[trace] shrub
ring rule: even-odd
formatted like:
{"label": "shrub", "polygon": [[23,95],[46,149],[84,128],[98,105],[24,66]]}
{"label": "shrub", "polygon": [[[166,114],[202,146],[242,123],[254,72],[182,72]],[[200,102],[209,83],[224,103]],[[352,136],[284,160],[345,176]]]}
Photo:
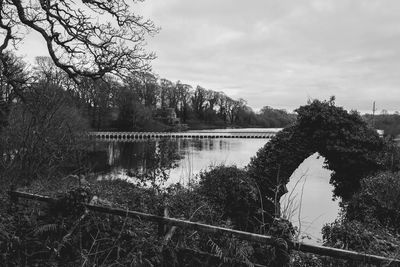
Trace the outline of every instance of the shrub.
{"label": "shrub", "polygon": [[388,228],[395,232],[399,232],[400,228],[400,172],[395,173],[391,172],[381,172],[376,175],[367,177],[361,181],[361,189],[349,202],[346,209],[346,216],[348,220],[352,220],[356,219],[366,223],[370,223],[377,224],[383,227]]}
{"label": "shrub", "polygon": [[390,233],[387,229],[366,224],[355,220],[351,221],[345,220],[336,220],[335,222],[325,225],[322,230],[323,238],[323,245],[343,249],[352,250],[376,255],[389,256],[393,256],[398,255],[399,251],[400,237],[397,237]]}
{"label": "shrub", "polygon": [[46,209],[37,208],[37,203],[31,202],[25,207],[19,207],[10,213],[3,213],[0,217],[0,261],[7,266],[108,266],[117,263],[122,266],[160,266],[160,240],[157,234],[157,225],[150,222],[93,212],[86,212],[81,208],[80,201],[89,199],[90,191],[79,189],[75,189],[62,196]]}
{"label": "shrub", "polygon": [[38,84],[33,86],[25,96],[25,103],[15,103],[10,112],[8,120],[8,125],[2,129],[0,136],[1,141],[0,150],[3,156],[0,160],[3,183],[5,178],[10,178],[10,182],[20,184],[26,184],[39,177],[46,177],[57,176],[60,172],[68,173],[79,168],[80,162],[80,155],[79,151],[82,151],[84,142],[81,135],[87,128],[87,123],[80,115],[72,101],[62,89],[50,84]]}
{"label": "shrub", "polygon": [[246,171],[235,166],[218,166],[210,170],[200,174],[199,187],[199,193],[207,198],[209,201],[215,205],[220,206],[224,213],[224,218],[232,220],[233,224],[238,228],[242,230],[254,230],[258,223],[254,220],[260,208],[258,193],[257,188],[252,180],[248,176]]}

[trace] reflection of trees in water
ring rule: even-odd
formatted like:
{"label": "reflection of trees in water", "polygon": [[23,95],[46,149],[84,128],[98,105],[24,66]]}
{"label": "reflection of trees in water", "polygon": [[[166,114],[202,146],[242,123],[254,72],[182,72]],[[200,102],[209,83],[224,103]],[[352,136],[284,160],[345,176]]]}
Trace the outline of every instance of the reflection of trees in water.
{"label": "reflection of trees in water", "polygon": [[121,167],[126,170],[126,174],[131,177],[137,178],[143,182],[150,182],[155,185],[157,184],[161,184],[169,178],[169,170],[178,166],[178,161],[182,158],[179,153],[178,146],[178,142],[173,140],[159,140],[157,141],[136,142],[128,143],[113,143],[110,145],[109,154],[111,158],[110,161],[114,167]]}
{"label": "reflection of trees in water", "polygon": [[181,148],[186,150],[189,149],[198,151],[225,150],[229,150],[230,146],[230,142],[225,141],[227,140],[219,139],[183,139],[179,140],[181,147]]}
{"label": "reflection of trees in water", "polygon": [[[195,174],[193,167],[197,158],[198,153],[202,151],[218,151],[229,152],[233,145],[232,140],[216,139],[166,139],[162,140],[145,140],[137,142],[99,142],[94,145],[93,152],[105,154],[100,163],[97,158],[92,158],[99,167],[103,167],[102,171],[109,172],[108,166],[117,175],[121,175],[126,178],[133,178],[134,181],[152,183],[155,185],[161,185],[170,178],[170,170],[180,166],[185,173],[185,179],[189,178]],[[214,163],[210,157],[210,162],[205,163],[204,168],[206,168]]]}

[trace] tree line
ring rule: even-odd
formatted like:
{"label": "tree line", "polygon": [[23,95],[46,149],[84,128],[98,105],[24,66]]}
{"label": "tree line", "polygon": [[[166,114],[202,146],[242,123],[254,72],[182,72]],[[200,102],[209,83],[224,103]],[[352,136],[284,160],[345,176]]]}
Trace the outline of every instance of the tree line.
{"label": "tree line", "polygon": [[267,106],[263,107],[259,112],[255,112],[249,107],[244,99],[234,99],[222,92],[207,89],[201,86],[193,87],[180,81],[174,82],[147,72],[132,74],[124,79],[109,75],[105,75],[102,79],[82,78],[79,84],[72,79],[62,70],[56,66],[49,57],[38,57],[33,68],[28,69],[22,60],[9,52],[8,57],[9,64],[14,70],[14,79],[22,82],[17,90],[11,90],[4,76],[0,77],[0,85],[3,98],[2,105],[4,116],[6,112],[6,106],[12,104],[17,98],[19,102],[33,85],[40,83],[56,87],[67,93],[68,97],[73,100],[77,107],[88,121],[92,129],[99,130],[120,130],[127,131],[164,130],[172,128],[156,118],[157,112],[162,109],[168,109],[174,111],[180,122],[192,128],[225,127],[258,127],[277,128],[284,127],[294,121],[295,115],[281,109],[277,109]]}
{"label": "tree line", "polygon": [[398,114],[398,112],[393,114],[389,114],[383,110],[384,111],[380,114],[376,115],[370,114],[366,114],[363,116],[366,121],[374,128],[384,130],[384,135],[387,136],[394,138],[398,136],[400,133],[400,114]]}

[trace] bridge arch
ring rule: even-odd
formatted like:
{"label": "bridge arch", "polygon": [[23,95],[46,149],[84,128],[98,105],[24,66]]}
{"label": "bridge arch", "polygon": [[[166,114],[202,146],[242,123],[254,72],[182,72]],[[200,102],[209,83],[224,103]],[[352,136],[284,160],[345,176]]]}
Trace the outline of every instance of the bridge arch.
{"label": "bridge arch", "polygon": [[306,158],[317,152],[325,158],[325,168],[332,171],[330,182],[334,187],[334,196],[339,197],[344,201],[348,200],[359,187],[361,178],[378,170],[383,166],[380,156],[385,147],[385,142],[379,136],[374,129],[370,128],[357,112],[348,112],[342,108],[335,106],[334,99],[328,101],[320,101],[316,100],[311,103],[296,110],[298,116],[296,122],[278,133],[257,152],[256,156],[252,158],[248,166],[249,175],[256,181],[265,200],[274,206],[275,213],[279,213],[278,209],[280,197],[286,193],[286,186],[291,175]]}

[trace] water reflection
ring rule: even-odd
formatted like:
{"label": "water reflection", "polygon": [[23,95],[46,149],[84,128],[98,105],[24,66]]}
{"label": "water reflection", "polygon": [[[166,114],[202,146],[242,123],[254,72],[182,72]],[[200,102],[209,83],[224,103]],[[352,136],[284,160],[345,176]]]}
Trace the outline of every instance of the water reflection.
{"label": "water reflection", "polygon": [[266,139],[166,139],[162,140],[151,140],[139,142],[100,142],[96,144],[94,148],[97,152],[101,151],[107,154],[107,162],[102,163],[105,173],[99,178],[104,179],[128,179],[134,182],[147,180],[160,186],[178,182],[185,185],[192,182],[196,175],[202,171],[212,166],[223,164],[244,167],[249,163],[251,157],[255,155],[259,148],[266,144]]}
{"label": "water reflection", "polygon": [[177,167],[171,170],[168,183],[176,183],[178,182],[184,185],[190,183],[195,179],[197,174],[211,167],[223,164],[228,165],[235,165],[239,167],[243,167],[247,165],[251,159],[261,147],[268,141],[264,139],[206,139],[200,140],[194,139],[190,140],[180,140],[181,144],[181,148],[180,153],[182,157]]}
{"label": "water reflection", "polygon": [[179,151],[179,144],[172,140],[160,140],[156,141],[137,142],[127,143],[117,142],[103,143],[99,143],[96,145],[96,149],[106,151],[108,155],[108,165],[111,169],[108,173],[101,175],[99,179],[128,179],[133,182],[141,184],[151,183],[152,185],[161,186],[169,179],[169,170],[170,170],[178,166],[178,162],[182,157]]}
{"label": "water reflection", "polygon": [[282,207],[286,209],[286,215],[294,225],[298,227],[299,231],[299,239],[305,242],[313,244],[320,244],[322,240],[321,230],[324,224],[329,222],[333,222],[339,213],[339,207],[338,202],[332,201],[332,187],[329,182],[331,171],[323,167],[325,159],[317,153],[315,153],[303,161],[291,176],[287,186],[289,193],[283,196],[282,200]]}

